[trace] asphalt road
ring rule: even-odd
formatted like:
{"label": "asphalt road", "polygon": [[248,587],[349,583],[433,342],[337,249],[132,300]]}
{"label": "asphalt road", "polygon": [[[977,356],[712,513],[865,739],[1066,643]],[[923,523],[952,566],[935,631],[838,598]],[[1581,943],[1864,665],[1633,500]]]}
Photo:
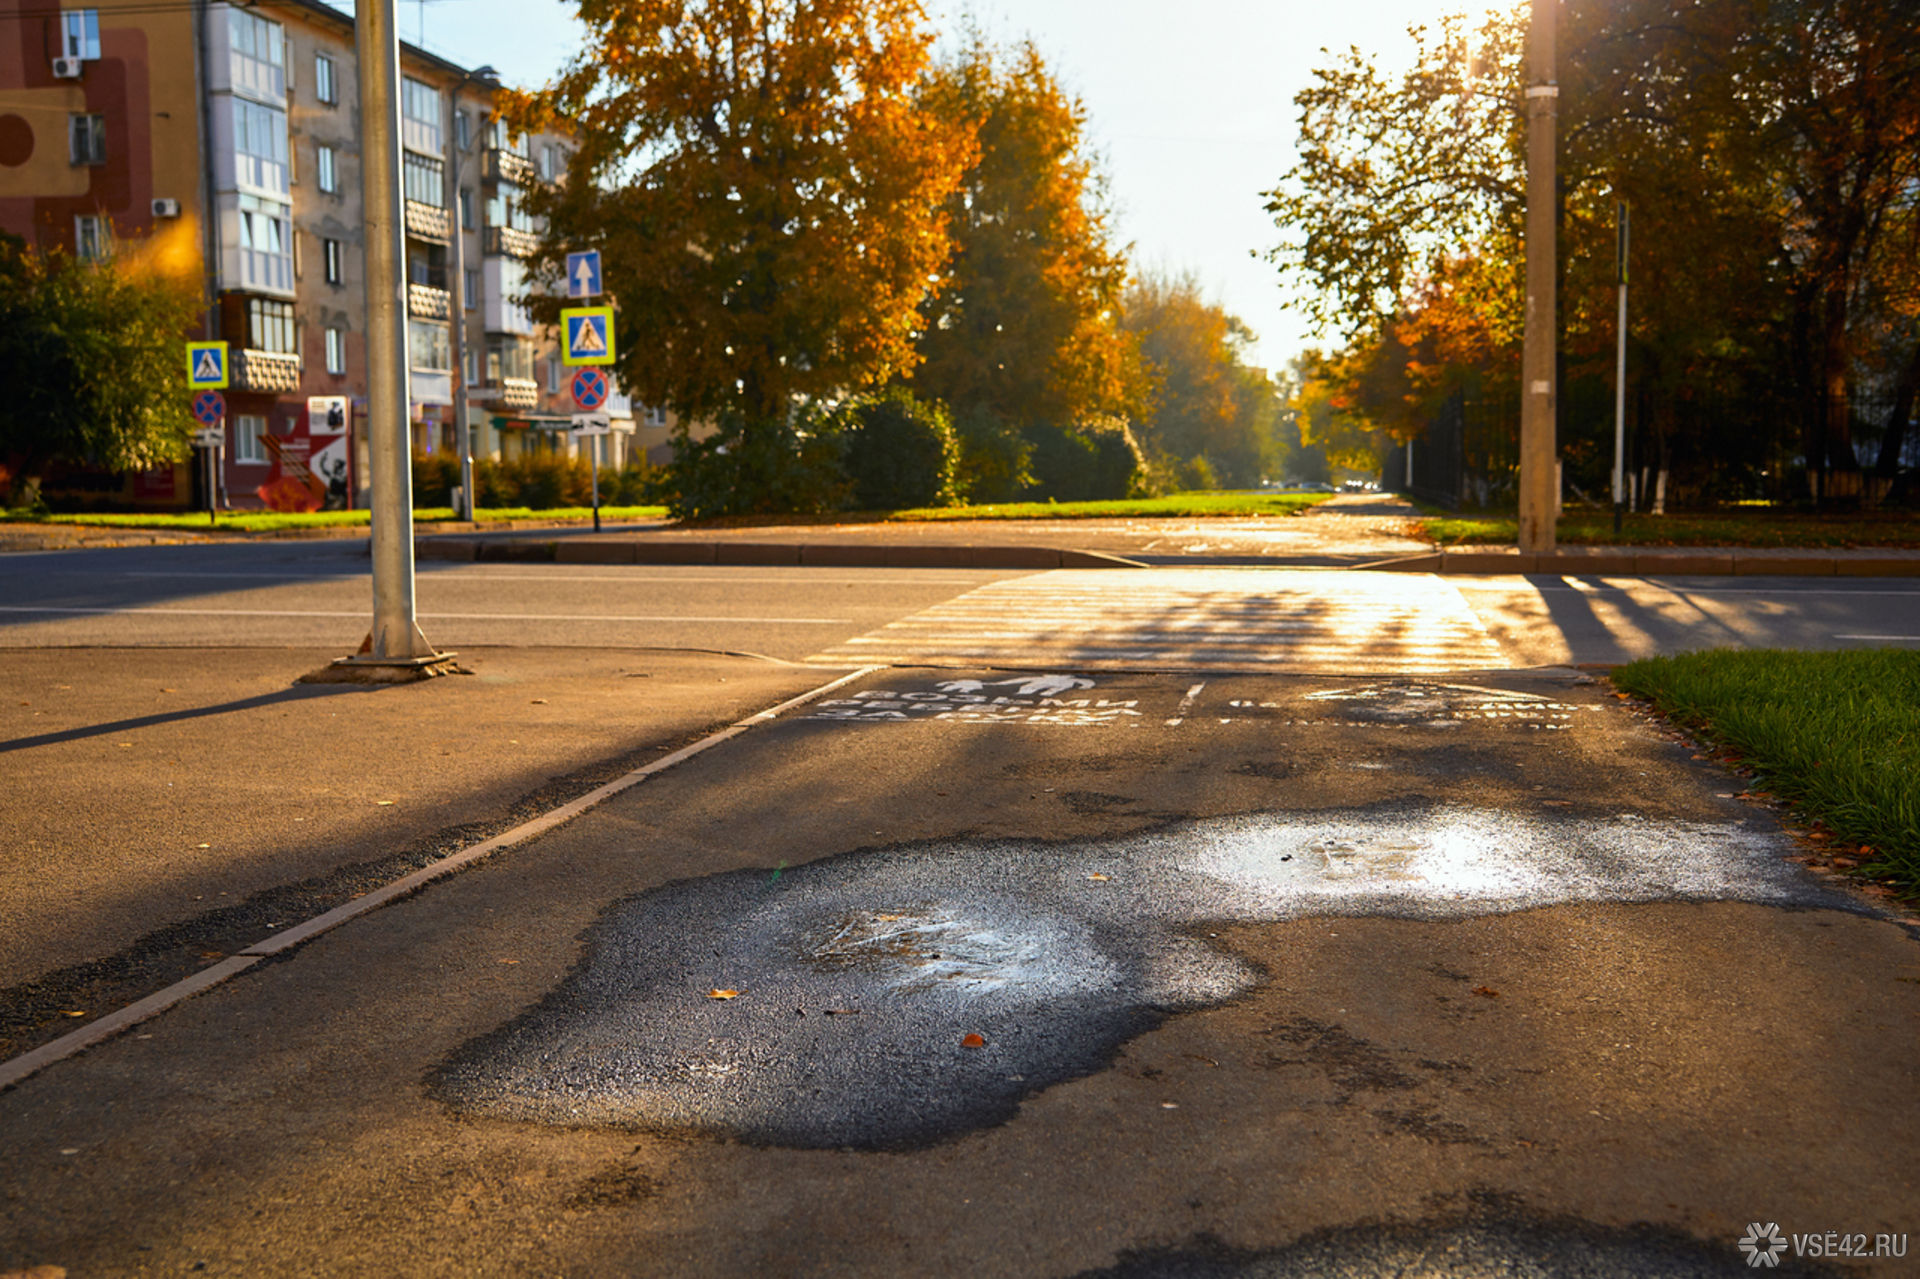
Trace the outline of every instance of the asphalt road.
{"label": "asphalt road", "polygon": [[[416,581],[423,628],[439,647],[545,645],[752,652],[795,662],[831,650],[857,662],[858,650],[841,646],[987,585],[1024,579],[1095,584],[1108,593],[1169,591],[1188,569],[1031,574],[975,570],[857,570],[422,563]],[[1920,579],[1448,577],[1329,573],[1318,570],[1231,569],[1211,571],[1236,583],[1234,595],[1286,594],[1344,603],[1358,578],[1386,594],[1419,594],[1476,619],[1498,650],[1447,662],[1454,667],[1610,663],[1658,653],[1714,646],[1833,648],[1920,645]],[[349,652],[365,632],[372,594],[363,542],[331,541],[117,549],[0,556],[0,647],[99,645],[330,645]],[[971,652],[971,660],[1036,661],[1031,641],[1001,631],[999,647]],[[1328,637],[1351,648],[1350,618],[1329,619]],[[1226,614],[1216,619],[1222,633],[1246,631],[1246,619]],[[1395,627],[1417,640],[1416,617]]]}

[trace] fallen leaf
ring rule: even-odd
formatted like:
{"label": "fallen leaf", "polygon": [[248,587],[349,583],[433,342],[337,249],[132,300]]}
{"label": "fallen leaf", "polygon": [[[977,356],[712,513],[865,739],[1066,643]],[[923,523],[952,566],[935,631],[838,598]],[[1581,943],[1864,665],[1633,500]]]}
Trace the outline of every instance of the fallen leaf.
{"label": "fallen leaf", "polygon": [[722,1000],[730,1000],[739,996],[743,992],[733,989],[711,989],[706,996],[711,999]]}
{"label": "fallen leaf", "polygon": [[963,1038],[961,1042],[963,1047],[972,1048],[980,1048],[985,1046],[986,1041],[982,1035],[970,1031]]}
{"label": "fallen leaf", "polygon": [[210,849],[210,843],[201,843],[196,845],[196,849]]}
{"label": "fallen leaf", "polygon": [[1088,879],[1093,881],[1106,882],[1110,880],[1110,876],[1104,873],[1094,872],[1090,872],[1087,876]]}
{"label": "fallen leaf", "polygon": [[549,704],[548,699],[542,698],[531,699],[531,704]]}
{"label": "fallen leaf", "polygon": [[63,1010],[62,1015],[73,1018],[78,1018],[88,1016],[86,1010]]}
{"label": "fallen leaf", "polygon": [[1488,998],[1499,998],[1499,992],[1489,987],[1483,985],[1474,988],[1472,993]]}
{"label": "fallen leaf", "polygon": [[394,806],[396,802],[389,800],[384,801],[377,801],[377,806]]}
{"label": "fallen leaf", "polygon": [[515,959],[500,959],[498,962],[502,964],[517,964],[522,961]]}
{"label": "fallen leaf", "polygon": [[1623,692],[1614,691],[1611,695],[1614,698],[1622,700],[1630,700],[1630,695]]}

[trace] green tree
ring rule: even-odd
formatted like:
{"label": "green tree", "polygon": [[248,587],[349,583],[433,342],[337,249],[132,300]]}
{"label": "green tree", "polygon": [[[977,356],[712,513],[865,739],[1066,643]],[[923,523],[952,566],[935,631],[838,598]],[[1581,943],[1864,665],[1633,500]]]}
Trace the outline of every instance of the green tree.
{"label": "green tree", "polygon": [[0,482],[10,508],[35,505],[44,473],[55,463],[88,465],[114,471],[144,469],[187,456],[193,428],[186,385],[184,337],[198,318],[201,298],[194,275],[174,268],[166,236],[101,263],[84,262],[60,250],[41,254],[16,237],[0,235],[0,380],[8,389],[0,404]]}
{"label": "green tree", "polygon": [[748,432],[782,421],[797,402],[880,384],[912,365],[919,311],[949,256],[945,205],[973,151],[970,132],[958,122],[920,110],[914,98],[933,38],[917,0],[579,0],[588,43],[554,85],[516,101],[509,114],[522,128],[562,118],[578,143],[563,184],[532,195],[529,207],[547,219],[546,247],[536,263],[556,282],[565,249],[600,247],[608,290],[616,298],[620,381],[637,396],[696,420],[730,410]]}
{"label": "green tree", "polygon": [[1037,423],[1068,427],[1139,409],[1144,389],[1130,340],[1116,319],[1128,272],[1124,249],[1113,244],[1105,185],[1086,146],[1084,105],[1065,91],[1031,43],[999,52],[976,33],[957,57],[930,70],[919,92],[927,115],[976,130],[979,150],[944,208],[953,249],[947,286],[930,309],[917,343],[922,362],[911,376],[917,393],[945,401],[964,417],[990,416],[1018,428]]}
{"label": "green tree", "polygon": [[1139,344],[1140,358],[1153,387],[1151,404],[1137,425],[1141,448],[1160,463],[1161,486],[1172,483],[1188,487],[1248,487],[1278,468],[1283,452],[1277,427],[1281,404],[1266,372],[1245,363],[1244,352],[1253,335],[1243,322],[1207,300],[1194,278],[1150,275],[1137,282],[1127,294],[1123,324]]}

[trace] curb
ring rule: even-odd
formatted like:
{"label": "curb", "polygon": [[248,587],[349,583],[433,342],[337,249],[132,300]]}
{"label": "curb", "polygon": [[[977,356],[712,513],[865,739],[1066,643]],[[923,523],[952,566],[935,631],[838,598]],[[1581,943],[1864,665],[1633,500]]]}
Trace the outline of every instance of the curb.
{"label": "curb", "polygon": [[1140,562],[1105,553],[1044,547],[923,545],[903,546],[821,543],[759,543],[755,542],[586,538],[505,540],[458,538],[416,539],[415,559],[462,562],[538,562],[609,565],[709,565],[732,566],[1033,569],[1076,568],[1144,568]]}
{"label": "curb", "polygon": [[1625,550],[1575,554],[1559,553],[1535,554],[1499,550],[1438,552],[1404,557],[1357,566],[1368,570],[1421,572],[1460,575],[1543,574],[1555,575],[1692,576],[1920,577],[1920,554],[1794,555],[1771,551],[1709,550],[1693,551],[1665,549],[1640,552]]}

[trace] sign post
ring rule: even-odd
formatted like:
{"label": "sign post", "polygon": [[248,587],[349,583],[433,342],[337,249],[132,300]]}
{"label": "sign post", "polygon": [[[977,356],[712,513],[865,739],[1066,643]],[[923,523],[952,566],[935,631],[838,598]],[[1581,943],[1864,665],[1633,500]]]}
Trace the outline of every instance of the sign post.
{"label": "sign post", "polygon": [[[210,525],[217,523],[218,450],[224,442],[224,398],[219,389],[201,389],[194,399],[189,411],[202,428],[193,433],[193,444],[205,450],[204,460]],[[191,382],[197,372],[219,377],[225,386],[225,343],[190,343],[189,374]]]}
{"label": "sign post", "polygon": [[600,437],[606,434],[611,421],[607,415],[596,412],[606,402],[610,389],[608,378],[599,368],[590,366],[578,369],[571,381],[571,394],[579,412],[573,416],[573,433],[577,439],[586,438],[591,441],[591,487],[594,531],[598,534],[602,530],[598,487],[598,472],[600,465]]}

